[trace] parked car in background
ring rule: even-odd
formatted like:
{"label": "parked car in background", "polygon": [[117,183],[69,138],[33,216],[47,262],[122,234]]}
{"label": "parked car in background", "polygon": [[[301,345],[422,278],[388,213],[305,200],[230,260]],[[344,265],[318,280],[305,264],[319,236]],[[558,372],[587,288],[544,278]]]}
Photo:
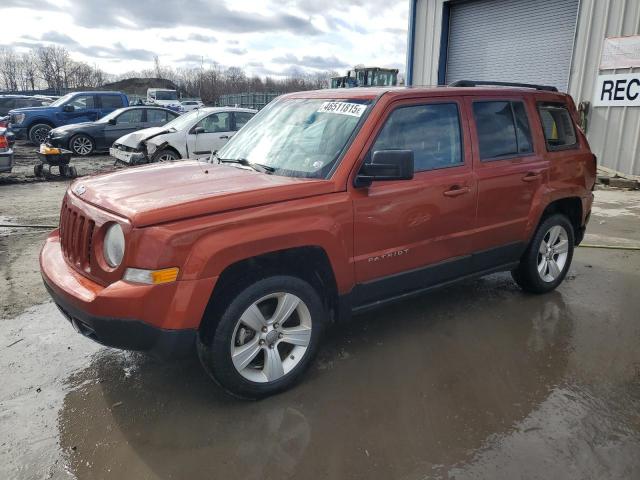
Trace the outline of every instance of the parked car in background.
{"label": "parked car in background", "polygon": [[126,135],[115,141],[109,153],[119,161],[129,164],[149,163],[159,161],[168,161],[180,159],[209,157],[212,152],[219,149],[246,123],[256,114],[257,110],[228,107],[208,107],[186,113],[162,127],[149,128]]}
{"label": "parked car in background", "polygon": [[85,156],[98,151],[106,151],[118,138],[135,131],[152,127],[160,127],[178,117],[178,113],[164,108],[148,106],[122,108],[114,111],[94,122],[86,122],[71,124],[53,129],[47,136],[46,143],[52,146],[70,150],[76,155]]}
{"label": "parked car in background", "polygon": [[10,142],[9,135],[13,135],[5,128],[0,128],[0,173],[7,173],[11,172],[13,165],[13,149],[12,151],[13,142]]}
{"label": "parked car in background", "polygon": [[67,94],[45,107],[35,107],[10,110],[10,129],[15,132],[18,139],[25,138],[35,144],[43,143],[51,129],[68,124],[84,122],[93,122],[116,109],[128,106],[128,99],[126,95],[120,92],[98,91],[94,92],[76,92]]}
{"label": "parked car in background", "polygon": [[203,102],[198,100],[186,100],[181,102],[180,111],[182,112],[186,112],[201,108],[204,106]]}
{"label": "parked car in background", "polygon": [[0,95],[0,117],[8,115],[9,111],[17,108],[34,107],[38,107],[45,106],[51,103],[51,100],[41,97],[22,95]]}
{"label": "parked car in background", "polygon": [[10,118],[7,114],[6,116],[0,116],[0,128],[9,128],[9,124]]}

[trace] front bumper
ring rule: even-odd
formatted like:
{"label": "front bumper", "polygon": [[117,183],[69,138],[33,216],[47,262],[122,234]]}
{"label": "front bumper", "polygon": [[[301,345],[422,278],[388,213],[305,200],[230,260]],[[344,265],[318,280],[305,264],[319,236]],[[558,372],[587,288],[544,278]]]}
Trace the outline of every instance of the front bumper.
{"label": "front bumper", "polygon": [[160,285],[142,285],[119,281],[107,286],[98,284],[79,273],[67,263],[62,253],[57,229],[47,238],[40,255],[41,273],[46,287],[57,306],[78,331],[89,338],[104,345],[120,349],[146,351],[162,357],[181,357],[192,351],[199,324],[216,279],[181,281]]}
{"label": "front bumper", "polygon": [[67,149],[69,148],[69,141],[70,137],[68,136],[62,136],[56,137],[48,136],[45,142],[47,145],[60,148]]}
{"label": "front bumper", "polygon": [[129,151],[123,150],[119,148],[111,147],[109,150],[109,154],[119,162],[128,165],[135,165],[139,164],[148,163],[148,159],[143,152],[133,151]]}
{"label": "front bumper", "polygon": [[0,173],[7,173],[11,172],[14,164],[14,156],[12,148],[4,151],[0,152]]}

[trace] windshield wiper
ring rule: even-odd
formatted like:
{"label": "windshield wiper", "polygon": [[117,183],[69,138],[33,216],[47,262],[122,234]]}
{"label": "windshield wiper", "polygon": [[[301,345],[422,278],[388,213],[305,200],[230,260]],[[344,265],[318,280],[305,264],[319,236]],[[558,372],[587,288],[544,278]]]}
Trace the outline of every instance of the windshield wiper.
{"label": "windshield wiper", "polygon": [[253,169],[258,172],[272,174],[276,169],[270,166],[257,163],[250,162],[249,160],[243,158],[235,159],[227,159],[216,157],[219,163],[228,163],[237,164],[249,167]]}

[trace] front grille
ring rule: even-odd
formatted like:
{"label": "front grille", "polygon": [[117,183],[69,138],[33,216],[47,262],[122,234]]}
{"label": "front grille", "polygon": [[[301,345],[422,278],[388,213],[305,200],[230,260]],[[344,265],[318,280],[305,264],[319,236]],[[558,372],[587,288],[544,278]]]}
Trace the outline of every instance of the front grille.
{"label": "front grille", "polygon": [[140,150],[136,148],[130,147],[122,144],[114,143],[113,146],[113,148],[123,151],[128,152],[140,152]]}
{"label": "front grille", "polygon": [[67,260],[77,268],[86,272],[90,272],[91,262],[91,247],[95,226],[95,222],[85,216],[79,211],[74,208],[65,200],[63,203],[60,216],[60,235],[62,251]]}

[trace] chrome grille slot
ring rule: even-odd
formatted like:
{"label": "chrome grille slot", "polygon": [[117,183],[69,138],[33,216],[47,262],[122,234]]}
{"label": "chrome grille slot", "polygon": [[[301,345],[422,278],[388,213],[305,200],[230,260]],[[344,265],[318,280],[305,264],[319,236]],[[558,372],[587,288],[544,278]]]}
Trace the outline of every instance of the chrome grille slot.
{"label": "chrome grille slot", "polygon": [[91,265],[91,253],[92,239],[95,228],[95,222],[85,217],[82,213],[65,201],[62,206],[59,225],[60,229],[60,237],[62,252],[70,264],[83,271],[89,272]]}

